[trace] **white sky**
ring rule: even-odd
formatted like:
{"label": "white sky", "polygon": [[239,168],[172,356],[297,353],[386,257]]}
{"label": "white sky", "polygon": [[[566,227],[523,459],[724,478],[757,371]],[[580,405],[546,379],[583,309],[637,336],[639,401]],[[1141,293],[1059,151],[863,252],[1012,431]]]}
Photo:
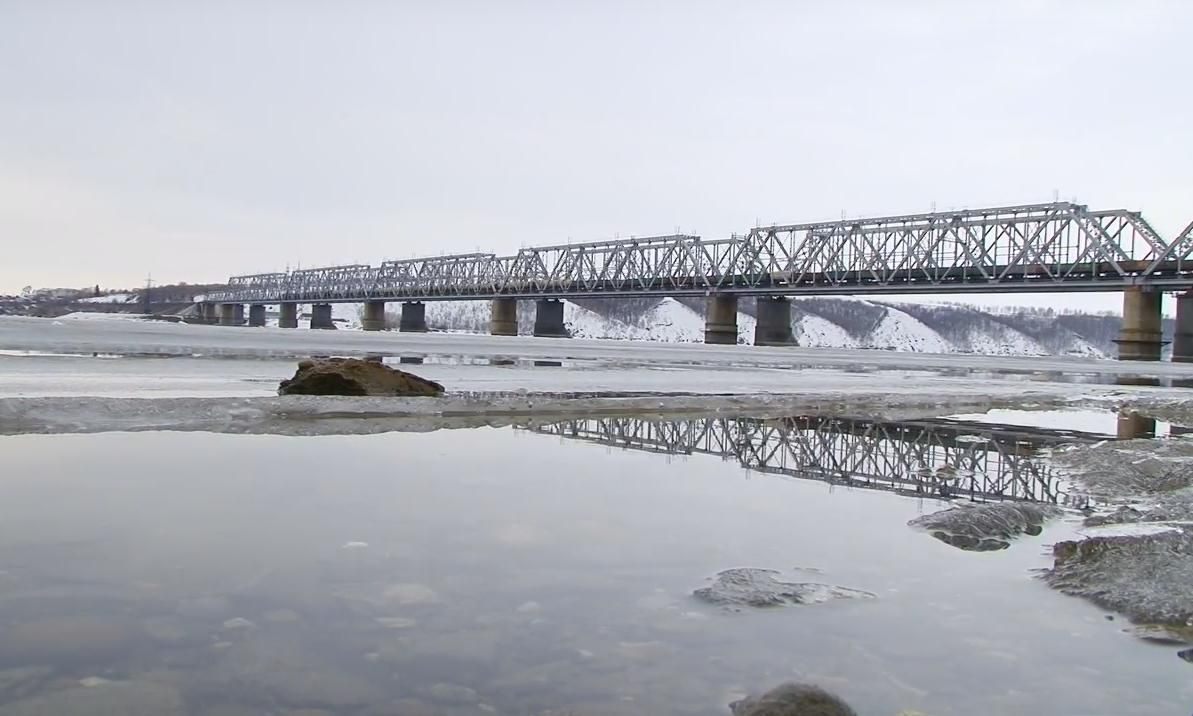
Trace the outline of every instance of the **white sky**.
{"label": "white sky", "polygon": [[[1193,218],[1193,101],[1188,31],[1193,24],[1193,2],[1157,1],[810,2],[220,2],[0,0],[0,294],[29,285],[138,286],[150,272],[157,281],[218,281],[234,274],[478,249],[503,253],[531,244],[685,231],[716,238],[756,224],[976,206],[1075,198],[1094,207],[1140,209],[1164,236],[1173,236]],[[1013,302],[1117,310],[1118,296],[1017,296]]]}

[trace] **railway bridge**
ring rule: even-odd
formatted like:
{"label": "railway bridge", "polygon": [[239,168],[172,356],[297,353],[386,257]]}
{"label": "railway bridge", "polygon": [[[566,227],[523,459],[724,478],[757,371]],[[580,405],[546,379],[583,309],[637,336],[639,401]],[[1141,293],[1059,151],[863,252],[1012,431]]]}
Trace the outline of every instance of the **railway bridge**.
{"label": "railway bridge", "polygon": [[1121,209],[1095,210],[1071,202],[1044,203],[753,228],[744,234],[710,240],[684,234],[532,247],[510,255],[472,253],[387,261],[377,265],[346,265],[231,277],[225,290],[211,294],[199,308],[202,321],[227,325],[265,325],[265,305],[280,305],[280,327],[296,328],[299,304],[311,304],[311,328],[332,328],[331,303],[363,302],[363,329],[384,329],[386,302],[402,303],[400,331],[426,331],[425,301],[490,300],[492,307],[490,326],[493,335],[517,335],[517,301],[536,301],[535,335],[565,337],[563,298],[668,296],[706,298],[706,343],[737,343],[737,303],[743,298],[757,300],[756,345],[792,346],[791,296],[1123,291],[1125,316],[1118,342],[1122,360],[1160,360],[1162,346],[1161,299],[1164,292],[1178,292],[1174,360],[1193,359],[1193,223],[1171,241],[1160,236],[1139,213]]}
{"label": "railway bridge", "polygon": [[532,427],[526,430],[622,449],[682,456],[700,454],[717,456],[754,472],[821,481],[841,487],[883,490],[916,497],[966,498],[978,501],[1020,500],[1067,504],[1073,496],[1045,458],[1047,449],[1069,444],[1099,441],[1106,436],[1074,432],[936,419],[896,421],[813,415],[769,419],[709,417],[669,420],[628,417],[587,417]]}

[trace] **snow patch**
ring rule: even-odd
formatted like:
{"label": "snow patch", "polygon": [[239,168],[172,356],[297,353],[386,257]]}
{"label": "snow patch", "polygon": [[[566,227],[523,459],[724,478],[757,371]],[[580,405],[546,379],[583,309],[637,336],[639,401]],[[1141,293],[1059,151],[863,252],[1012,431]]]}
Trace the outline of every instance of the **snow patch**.
{"label": "snow patch", "polygon": [[923,323],[904,312],[890,307],[886,307],[886,314],[870,332],[865,339],[864,347],[891,350],[925,353],[946,353],[953,352],[952,346],[938,333]]}
{"label": "snow patch", "polygon": [[854,348],[858,347],[858,342],[840,326],[819,316],[812,314],[806,314],[793,322],[793,334],[797,345],[812,347]]}

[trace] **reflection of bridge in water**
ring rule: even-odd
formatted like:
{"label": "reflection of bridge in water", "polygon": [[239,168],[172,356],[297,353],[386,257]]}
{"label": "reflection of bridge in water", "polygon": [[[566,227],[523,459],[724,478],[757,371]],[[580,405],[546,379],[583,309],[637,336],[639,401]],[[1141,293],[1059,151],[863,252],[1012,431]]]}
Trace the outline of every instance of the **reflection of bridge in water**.
{"label": "reflection of bridge in water", "polygon": [[985,501],[1008,500],[1059,502],[1065,498],[1059,480],[1045,460],[1042,448],[1106,438],[1085,433],[935,419],[898,422],[853,418],[804,416],[773,419],[702,417],[682,420],[656,420],[626,417],[607,417],[576,419],[535,427],[534,431],[608,446],[673,455],[707,454],[735,460],[748,470],[823,481],[834,485],[886,490],[919,497],[959,497]]}

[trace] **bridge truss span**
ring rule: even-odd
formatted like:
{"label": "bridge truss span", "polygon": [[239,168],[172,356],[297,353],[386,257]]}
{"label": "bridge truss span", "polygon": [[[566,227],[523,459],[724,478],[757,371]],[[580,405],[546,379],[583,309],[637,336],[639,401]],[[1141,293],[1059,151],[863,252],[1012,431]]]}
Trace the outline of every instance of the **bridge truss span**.
{"label": "bridge truss span", "polygon": [[804,416],[777,419],[703,417],[683,420],[654,420],[629,417],[600,417],[576,419],[530,428],[536,432],[623,449],[678,455],[706,454],[732,460],[750,471],[823,481],[838,486],[885,490],[916,497],[963,497],[983,501],[1018,500],[1065,503],[1069,498],[1040,448],[1091,440],[1088,436],[1055,433],[1025,428],[994,427],[935,420],[896,422],[844,417]]}
{"label": "bridge truss span", "polygon": [[1092,211],[1078,203],[1054,203],[762,227],[723,239],[708,240],[685,234],[524,248],[513,256],[473,253],[388,261],[377,266],[351,265],[232,277],[226,290],[209,296],[214,302],[309,302],[672,295],[784,295],[1109,290],[1133,287],[1174,290],[1193,287],[1193,225],[1176,241],[1166,243],[1139,213],[1122,210]]}

